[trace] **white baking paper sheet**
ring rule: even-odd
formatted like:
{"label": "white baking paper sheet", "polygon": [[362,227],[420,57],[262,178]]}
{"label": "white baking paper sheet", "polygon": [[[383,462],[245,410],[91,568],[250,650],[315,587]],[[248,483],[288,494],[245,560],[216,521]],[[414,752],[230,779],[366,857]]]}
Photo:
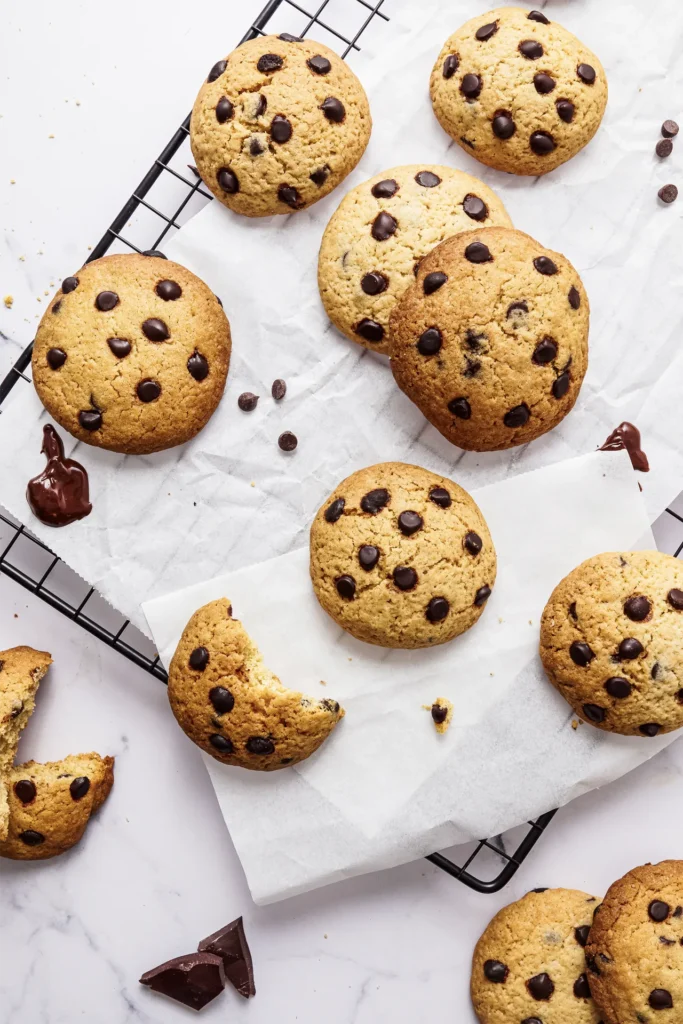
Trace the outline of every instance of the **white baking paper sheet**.
{"label": "white baking paper sheet", "polygon": [[[315,696],[341,700],[348,713],[317,754],[295,768],[261,774],[224,766],[205,755],[207,766],[255,901],[263,904],[353,875],[394,865],[474,838],[497,834],[626,773],[670,742],[673,734],[653,740],[610,735],[583,724],[573,730],[571,709],[546,680],[537,654],[540,614],[555,584],[584,558],[601,551],[654,546],[641,496],[626,453],[595,453],[481,488],[474,494],[491,528],[499,560],[499,578],[478,626],[451,643],[424,651],[390,651],[359,642],[340,629],[320,608],[310,585],[307,547],[146,603],[143,608],[163,661],[168,665],[183,628],[197,607],[224,595],[283,683]],[[427,709],[438,696],[454,703],[453,723],[446,735],[438,735]]]}

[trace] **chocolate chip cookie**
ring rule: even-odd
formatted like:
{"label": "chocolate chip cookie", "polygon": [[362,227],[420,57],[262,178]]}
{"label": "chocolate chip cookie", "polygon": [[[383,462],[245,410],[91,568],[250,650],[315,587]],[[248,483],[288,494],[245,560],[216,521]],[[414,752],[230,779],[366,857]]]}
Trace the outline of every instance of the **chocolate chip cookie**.
{"label": "chocolate chip cookie", "polygon": [[234,212],[253,217],[291,213],[309,206],[331,192],[358,163],[369,141],[371,126],[369,105],[361,83],[343,60],[329,48],[313,40],[271,35],[249,40],[212,68],[196,99],[191,119],[191,145],[199,173],[213,194]]}
{"label": "chocolate chip cookie", "polygon": [[455,32],[446,42],[432,71],[430,87],[435,114],[444,129],[465,151],[491,167],[516,174],[543,175],[570,159],[592,140],[602,121],[608,97],[607,79],[599,59],[573,35],[542,12],[506,7],[475,17]]}
{"label": "chocolate chip cookie", "polygon": [[201,749],[223,763],[261,771],[274,771],[302,761],[318,749],[345,713],[338,702],[329,698],[318,700],[289,689],[265,666],[258,650],[239,621],[232,617],[232,608],[225,598],[204,605],[193,615],[183,633],[170,666],[168,692],[171,708],[181,728]]}
{"label": "chocolate chip cookie", "polygon": [[431,165],[410,165],[392,168],[377,175],[348,193],[331,219],[323,237],[318,266],[319,289],[328,317],[346,336],[373,350],[386,353],[390,350],[387,333],[390,314],[398,299],[413,281],[421,259],[439,243],[452,235],[478,226],[513,226],[501,200],[481,181],[455,169]]}
{"label": "chocolate chip cookie", "polygon": [[86,265],[74,275],[67,277],[41,320],[33,351],[33,378],[39,397],[52,417],[80,441],[121,453],[147,454],[187,442],[205,426],[220,401],[227,376],[231,347],[230,326],[218,299],[200,279],[178,264],[156,257],[131,254],[108,256]]}
{"label": "chocolate chip cookie", "polygon": [[588,350],[589,303],[579,276],[566,258],[546,249],[529,236],[509,228],[486,228],[459,234],[438,245],[421,263],[415,281],[398,301],[390,319],[391,367],[398,385],[446,438],[462,448],[477,451],[502,450],[529,442],[556,426],[574,406],[587,368]]}
{"label": "chocolate chip cookie", "polygon": [[477,943],[473,958],[470,995],[480,1024],[598,1024],[600,1015],[591,997],[591,980],[586,968],[584,953],[597,900],[583,892],[565,889],[542,889],[530,892],[520,900],[502,909],[493,919]]}
{"label": "chocolate chip cookie", "polygon": [[310,533],[310,571],[314,590],[323,609],[342,627],[359,640],[389,648],[420,648],[444,643],[465,632],[476,623],[484,609],[496,577],[496,553],[484,517],[468,493],[451,480],[416,466],[399,463],[383,463],[360,470],[341,482],[316,515]]}
{"label": "chocolate chip cookie", "polygon": [[626,735],[651,737],[683,727],[683,564],[678,559],[654,550],[599,554],[582,563],[558,584],[546,605],[541,622],[540,654],[548,677],[582,719],[602,729]]}
{"label": "chocolate chip cookie", "polygon": [[683,1012],[683,860],[670,860],[633,869],[611,886],[595,916],[586,948],[586,959],[591,987],[603,1024],[678,1022]]}

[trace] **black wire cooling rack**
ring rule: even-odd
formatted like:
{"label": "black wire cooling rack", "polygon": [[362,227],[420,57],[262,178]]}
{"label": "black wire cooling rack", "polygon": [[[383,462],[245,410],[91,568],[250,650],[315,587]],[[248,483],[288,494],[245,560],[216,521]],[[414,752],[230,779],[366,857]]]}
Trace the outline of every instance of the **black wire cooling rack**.
{"label": "black wire cooling rack", "polygon": [[[0,510],[0,571],[163,682],[167,675],[151,642],[119,614],[20,523]],[[188,115],[90,254],[87,263],[111,251],[154,251],[211,197],[194,169],[188,140],[190,119]],[[360,48],[359,41],[373,23],[390,20],[382,8],[386,0],[319,0],[313,12],[294,0],[270,0],[244,36],[244,41],[268,33],[288,32],[304,37],[314,28],[316,39],[337,51],[344,58]],[[556,813],[552,811],[502,835],[456,848],[459,864],[440,852],[426,859],[479,893],[498,892],[509,882]],[[18,381],[31,382],[26,372],[31,362],[32,343],[27,346],[0,385],[0,407]],[[342,4],[345,27],[343,31],[335,26],[341,24]]]}

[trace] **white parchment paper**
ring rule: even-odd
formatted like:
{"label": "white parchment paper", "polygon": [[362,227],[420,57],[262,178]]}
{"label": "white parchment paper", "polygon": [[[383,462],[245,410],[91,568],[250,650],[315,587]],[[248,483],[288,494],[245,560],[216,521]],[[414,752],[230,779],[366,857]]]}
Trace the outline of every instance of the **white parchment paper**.
{"label": "white parchment paper", "polygon": [[[537,653],[540,614],[555,584],[581,560],[599,551],[654,546],[630,461],[624,452],[591,454],[476,490],[475,497],[490,525],[501,569],[486,611],[475,628],[453,642],[427,651],[389,651],[356,641],[337,626],[318,605],[310,585],[307,548],[219,577],[145,604],[144,611],[166,666],[190,616],[205,602],[225,596],[283,683],[313,695],[341,700],[348,714],[320,750],[297,768],[262,774],[224,766],[208,756],[204,757],[254,899],[262,904],[360,873],[387,867],[470,839],[496,834],[626,773],[670,742],[675,734],[652,740],[611,735],[585,725],[573,730],[571,709],[546,680]],[[450,699],[456,707],[449,732],[439,736],[426,709],[438,696]]]}

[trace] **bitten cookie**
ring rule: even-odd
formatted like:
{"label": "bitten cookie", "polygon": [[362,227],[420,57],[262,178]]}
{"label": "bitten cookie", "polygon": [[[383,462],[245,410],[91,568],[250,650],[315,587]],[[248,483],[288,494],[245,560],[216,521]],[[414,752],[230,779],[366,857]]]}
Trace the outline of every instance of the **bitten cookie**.
{"label": "bitten cookie", "polygon": [[477,943],[472,964],[471,995],[475,1011],[481,1024],[598,1024],[600,1015],[593,1002],[585,964],[584,951],[597,901],[586,893],[566,888],[531,891],[520,900],[502,909],[493,919]]}
{"label": "bitten cookie", "polygon": [[232,608],[225,598],[204,605],[193,615],[183,633],[170,665],[168,693],[172,711],[184,732],[204,751],[223,763],[261,771],[273,771],[304,760],[317,750],[345,713],[337,701],[329,699],[317,700],[286,688],[275,675],[266,668],[259,652],[238,620],[232,618]]}
{"label": "bitten cookie", "polygon": [[474,625],[483,611],[496,578],[496,554],[484,516],[468,493],[452,481],[416,466],[399,463],[383,463],[358,471],[340,483],[313,520],[310,537],[310,572],[315,593],[323,609],[343,628],[359,640],[389,648],[421,648],[448,642]]}
{"label": "bitten cookie", "polygon": [[7,839],[10,819],[10,808],[8,794],[8,782],[21,734],[35,708],[35,694],[52,661],[50,653],[37,651],[29,647],[18,647],[0,652],[0,843]]}
{"label": "bitten cookie", "polygon": [[608,96],[607,78],[599,59],[573,35],[541,12],[512,8],[499,8],[467,22],[447,40],[432,71],[430,87],[434,111],[443,128],[463,149],[486,165],[516,174],[541,175],[551,171],[578,153],[595,135],[603,118]]}
{"label": "bitten cookie", "polygon": [[197,97],[191,117],[191,145],[199,173],[214,195],[234,212],[253,217],[289,213],[310,206],[333,190],[358,163],[370,138],[371,120],[367,97],[357,77],[336,53],[316,41],[285,36],[263,36],[246,42],[213,66]]}
{"label": "bitten cookie", "polygon": [[677,1024],[683,1012],[683,860],[670,860],[633,869],[611,886],[594,919],[586,949],[586,959],[591,987],[603,1024],[624,1024],[632,1022],[643,1024]]}
{"label": "bitten cookie", "polygon": [[651,737],[683,727],[683,565],[677,558],[654,551],[630,551],[622,553],[605,553],[586,560],[561,581],[551,595],[541,619],[540,655],[548,677],[582,719],[606,731],[630,735]]}
{"label": "bitten cookie", "polygon": [[412,282],[421,259],[438,244],[454,234],[480,226],[513,226],[500,199],[481,181],[455,169],[431,165],[410,165],[390,169],[361,184],[346,195],[327,226],[319,255],[318,280],[321,297],[329,318],[346,336],[373,350],[388,353],[389,349],[387,334],[389,317],[398,299]]}
{"label": "bitten cookie", "polygon": [[200,279],[178,264],[156,257],[131,254],[108,256],[85,266],[73,276],[67,277],[41,320],[32,355],[33,377],[39,397],[52,417],[80,441],[117,452],[139,454],[155,452],[187,442],[203,428],[215,410],[224,390],[231,349],[230,327],[218,299]]}
{"label": "bitten cookie", "polygon": [[526,443],[555,427],[574,406],[587,368],[589,303],[579,276],[566,258],[548,250],[525,233],[505,228],[487,228],[458,235],[440,244],[421,262],[416,280],[397,303],[390,320],[392,373],[400,387],[446,438],[463,449],[478,451],[502,450]]}
{"label": "bitten cookie", "polygon": [[92,814],[99,808],[108,796],[113,784],[114,759],[110,757],[101,758],[96,752],[69,756],[58,762],[42,764],[31,761],[13,768],[9,774],[10,821],[8,839],[0,844],[0,856],[17,860],[41,860],[60,855],[80,841]]}

